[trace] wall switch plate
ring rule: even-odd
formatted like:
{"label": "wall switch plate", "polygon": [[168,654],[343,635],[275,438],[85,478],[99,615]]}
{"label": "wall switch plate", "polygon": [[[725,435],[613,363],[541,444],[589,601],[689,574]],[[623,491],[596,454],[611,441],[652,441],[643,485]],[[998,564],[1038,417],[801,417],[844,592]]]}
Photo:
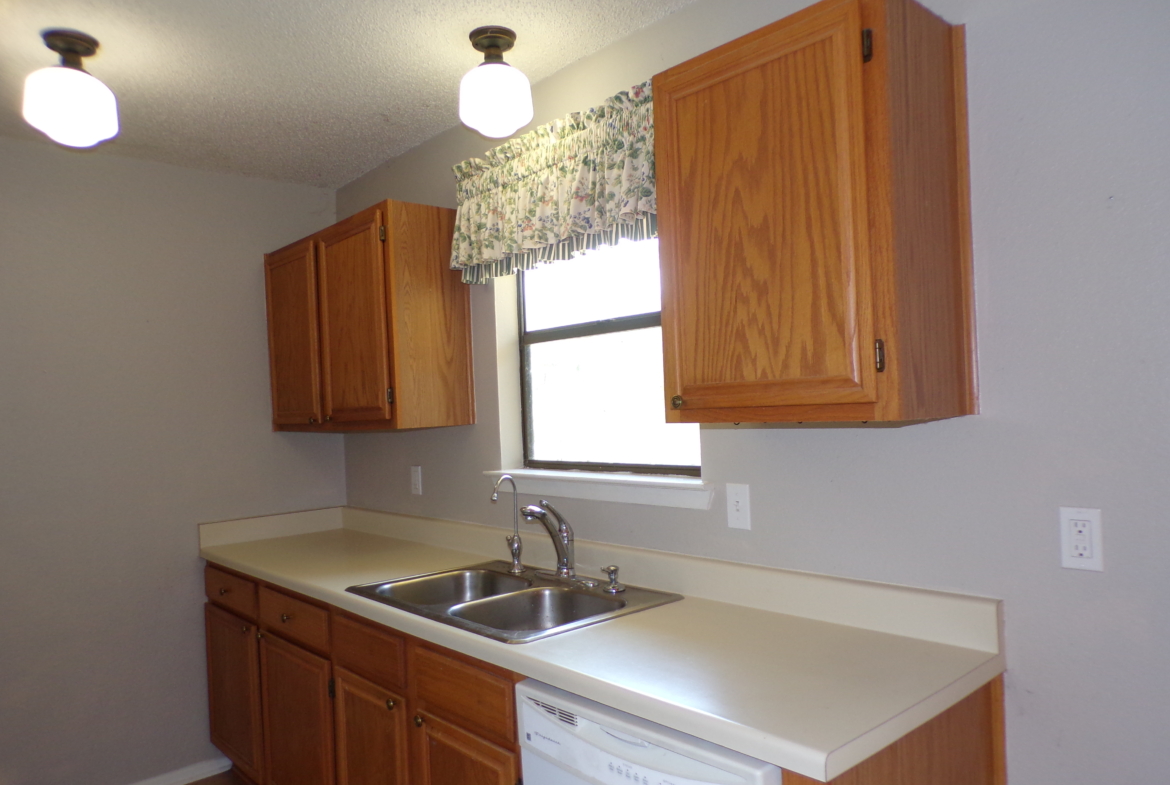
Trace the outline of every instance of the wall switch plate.
{"label": "wall switch plate", "polygon": [[1060,517],[1062,566],[1066,568],[1099,571],[1103,571],[1102,536],[1101,513],[1100,509],[1060,507]]}
{"label": "wall switch plate", "polygon": [[750,489],[748,484],[742,484],[726,483],[727,505],[727,523],[729,528],[750,530],[751,526],[750,513]]}
{"label": "wall switch plate", "polygon": [[414,495],[422,495],[422,466],[411,466],[411,493]]}

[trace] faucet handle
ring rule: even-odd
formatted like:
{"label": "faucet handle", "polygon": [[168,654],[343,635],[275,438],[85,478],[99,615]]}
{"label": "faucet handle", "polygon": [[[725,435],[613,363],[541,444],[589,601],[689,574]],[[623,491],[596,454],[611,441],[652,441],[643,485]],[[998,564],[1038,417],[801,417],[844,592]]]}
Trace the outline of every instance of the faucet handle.
{"label": "faucet handle", "polygon": [[567,527],[568,525],[566,520],[562,514],[547,500],[541,498],[540,504],[544,509],[551,513],[556,520],[559,527]]}
{"label": "faucet handle", "polygon": [[607,593],[615,594],[625,591],[626,587],[617,580],[619,567],[616,565],[605,566],[602,571],[608,576],[610,583],[603,589]]}

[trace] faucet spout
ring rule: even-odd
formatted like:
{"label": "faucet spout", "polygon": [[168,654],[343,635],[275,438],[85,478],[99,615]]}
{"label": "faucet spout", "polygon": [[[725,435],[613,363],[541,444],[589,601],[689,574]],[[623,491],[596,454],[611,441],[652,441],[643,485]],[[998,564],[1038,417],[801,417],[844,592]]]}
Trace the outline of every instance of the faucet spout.
{"label": "faucet spout", "polygon": [[528,505],[522,508],[520,512],[529,522],[538,521],[543,524],[552,540],[558,561],[556,572],[559,578],[575,578],[574,537],[572,529],[565,518],[546,500],[541,499],[539,505]]}

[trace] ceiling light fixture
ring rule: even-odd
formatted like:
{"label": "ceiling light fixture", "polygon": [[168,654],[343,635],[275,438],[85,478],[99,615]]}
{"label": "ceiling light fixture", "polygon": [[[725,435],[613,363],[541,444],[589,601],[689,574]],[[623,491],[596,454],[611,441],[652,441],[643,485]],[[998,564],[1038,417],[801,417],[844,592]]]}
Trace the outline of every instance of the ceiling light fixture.
{"label": "ceiling light fixture", "polygon": [[484,62],[468,72],[461,81],[459,109],[460,121],[490,138],[503,138],[511,135],[533,119],[533,108],[530,82],[524,74],[504,61],[502,55],[515,45],[516,33],[506,27],[488,26],[473,30],[469,37],[474,49],[484,53]]}
{"label": "ceiling light fixture", "polygon": [[61,55],[61,65],[43,68],[28,75],[25,81],[23,104],[23,117],[32,126],[62,145],[81,148],[91,147],[116,136],[119,130],[116,98],[109,88],[82,68],[82,58],[92,56],[98,48],[98,40],[78,31],[54,29],[42,32],[46,47]]}

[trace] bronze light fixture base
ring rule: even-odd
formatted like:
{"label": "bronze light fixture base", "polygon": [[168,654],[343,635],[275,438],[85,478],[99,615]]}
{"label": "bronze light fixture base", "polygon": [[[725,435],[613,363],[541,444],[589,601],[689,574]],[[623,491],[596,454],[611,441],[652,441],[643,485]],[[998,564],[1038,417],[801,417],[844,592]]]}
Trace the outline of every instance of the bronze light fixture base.
{"label": "bronze light fixture base", "polygon": [[78,31],[63,29],[50,29],[42,32],[42,37],[47,47],[61,56],[61,65],[72,68],[82,70],[82,58],[94,55],[99,47],[98,41],[93,37]]}
{"label": "bronze light fixture base", "polygon": [[478,51],[483,52],[485,56],[484,62],[503,62],[502,54],[514,47],[516,39],[516,33],[509,28],[498,26],[485,26],[474,29],[469,35],[472,46]]}

